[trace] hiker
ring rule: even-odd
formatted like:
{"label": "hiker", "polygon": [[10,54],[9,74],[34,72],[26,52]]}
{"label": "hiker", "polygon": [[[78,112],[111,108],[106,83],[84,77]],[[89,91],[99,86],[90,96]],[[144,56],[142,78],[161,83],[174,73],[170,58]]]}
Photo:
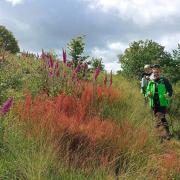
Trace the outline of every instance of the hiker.
{"label": "hiker", "polygon": [[149,65],[145,65],[144,67],[144,71],[142,75],[141,84],[141,92],[145,97],[146,91],[146,90],[148,83],[152,76],[152,67]]}
{"label": "hiker", "polygon": [[165,140],[170,140],[170,134],[168,122],[165,117],[169,103],[170,97],[171,97],[173,92],[172,87],[169,81],[165,78],[161,76],[161,72],[160,65],[157,64],[153,66],[152,70],[154,77],[154,79],[149,81],[146,91],[146,95],[149,99],[150,107],[153,109],[156,121],[156,129],[157,133],[160,138],[161,142],[162,142]]}

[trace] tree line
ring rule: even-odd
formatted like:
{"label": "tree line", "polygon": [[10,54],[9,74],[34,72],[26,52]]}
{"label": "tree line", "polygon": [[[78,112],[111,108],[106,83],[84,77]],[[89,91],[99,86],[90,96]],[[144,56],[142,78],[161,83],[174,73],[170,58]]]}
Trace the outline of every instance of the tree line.
{"label": "tree line", "polygon": [[[129,47],[125,50],[123,54],[118,55],[118,60],[120,64],[121,70],[117,72],[129,78],[140,78],[143,71],[144,64],[160,64],[163,70],[163,74],[167,76],[173,83],[177,83],[180,79],[180,44],[178,44],[177,49],[172,50],[172,52],[166,52],[165,47],[158,43],[151,40],[138,40],[140,41],[135,41],[129,44]],[[67,45],[68,54],[75,63],[75,65],[86,62],[88,66],[89,65],[94,69],[100,65],[102,70],[104,70],[104,66],[101,58],[93,58],[95,57],[90,58],[89,56],[84,54],[85,48],[85,44],[84,40],[85,36],[78,36],[80,37],[73,38]],[[5,27],[0,25],[0,50],[8,51],[11,53],[19,53],[20,49],[17,41],[13,34]]]}
{"label": "tree line", "polygon": [[179,43],[177,49],[173,49],[171,53],[166,51],[164,46],[163,46],[158,43],[151,40],[147,40],[145,41],[139,40],[141,41],[136,41],[132,42],[129,46],[124,52],[124,53],[118,56],[118,59],[122,69],[122,70],[118,72],[130,78],[134,77],[136,78],[140,78],[142,73],[145,70],[143,69],[145,64],[151,64],[149,65],[155,64],[159,64],[162,68],[163,74],[171,80],[171,82],[176,83],[180,80],[180,45]]}

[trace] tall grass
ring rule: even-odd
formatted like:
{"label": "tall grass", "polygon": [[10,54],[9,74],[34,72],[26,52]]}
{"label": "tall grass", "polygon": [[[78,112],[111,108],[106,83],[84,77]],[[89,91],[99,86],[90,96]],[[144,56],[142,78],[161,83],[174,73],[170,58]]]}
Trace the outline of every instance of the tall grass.
{"label": "tall grass", "polygon": [[[54,179],[83,179],[103,179],[114,179],[115,175],[122,179],[179,179],[180,169],[179,170],[180,146],[179,141],[173,140],[166,144],[159,144],[154,132],[154,120],[151,112],[148,106],[144,104],[143,98],[139,91],[138,85],[135,80],[129,81],[118,75],[111,77],[108,74],[107,81],[111,78],[111,87],[103,83],[103,74],[98,79],[98,83],[76,80],[72,79],[72,70],[60,63],[60,75],[54,78],[47,76],[47,69],[41,69],[43,65],[41,61],[30,57],[17,57],[9,55],[5,64],[1,64],[1,77],[2,81],[8,84],[1,86],[1,104],[10,96],[14,97],[15,101],[10,112],[4,116],[0,116],[0,124],[3,129],[0,144],[0,179]],[[175,131],[179,130],[175,124],[178,123],[176,110],[178,102],[172,108],[172,114],[174,121]],[[14,82],[14,78],[21,82],[19,87],[15,82],[14,86],[8,86]],[[18,71],[18,77],[13,73]],[[65,79],[63,79],[65,71],[66,73]],[[176,97],[178,93],[176,89]]]}

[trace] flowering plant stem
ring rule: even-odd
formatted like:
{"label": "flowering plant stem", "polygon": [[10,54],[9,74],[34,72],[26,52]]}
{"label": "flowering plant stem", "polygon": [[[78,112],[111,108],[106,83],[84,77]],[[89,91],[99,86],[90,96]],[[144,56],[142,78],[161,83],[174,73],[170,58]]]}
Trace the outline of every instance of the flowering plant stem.
{"label": "flowering plant stem", "polygon": [[93,86],[92,99],[92,109],[96,109],[96,97],[97,87],[97,83],[94,77],[93,82]]}

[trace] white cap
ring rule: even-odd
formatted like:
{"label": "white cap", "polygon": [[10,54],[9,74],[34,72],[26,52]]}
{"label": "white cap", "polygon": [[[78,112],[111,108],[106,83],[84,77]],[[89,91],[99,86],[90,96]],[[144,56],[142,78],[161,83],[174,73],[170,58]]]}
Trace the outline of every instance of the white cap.
{"label": "white cap", "polygon": [[144,69],[147,69],[151,67],[150,65],[146,65],[145,64]]}

